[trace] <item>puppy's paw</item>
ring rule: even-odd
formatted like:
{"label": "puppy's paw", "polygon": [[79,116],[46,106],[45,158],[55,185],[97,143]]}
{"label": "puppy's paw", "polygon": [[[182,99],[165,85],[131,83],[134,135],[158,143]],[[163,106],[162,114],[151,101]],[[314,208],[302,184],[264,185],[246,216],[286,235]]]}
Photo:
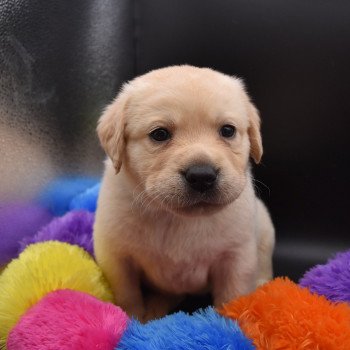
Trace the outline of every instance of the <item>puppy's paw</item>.
{"label": "puppy's paw", "polygon": [[183,299],[183,296],[163,295],[165,294],[155,293],[157,294],[152,294],[148,296],[145,302],[145,313],[143,318],[143,322],[148,322],[148,321],[161,318],[165,316],[177,306],[178,306]]}
{"label": "puppy's paw", "polygon": [[151,320],[157,319],[166,316],[169,311],[169,304],[164,296],[157,294],[153,295],[151,295],[147,298],[146,302],[145,311],[143,318],[143,322],[145,323]]}
{"label": "puppy's paw", "polygon": [[261,278],[257,280],[256,287],[259,287],[272,280],[270,279],[272,278]]}
{"label": "puppy's paw", "polygon": [[120,307],[125,311],[130,318],[133,318],[138,320],[142,323],[146,313],[146,312],[145,308],[140,306],[134,305],[126,305],[116,304]]}

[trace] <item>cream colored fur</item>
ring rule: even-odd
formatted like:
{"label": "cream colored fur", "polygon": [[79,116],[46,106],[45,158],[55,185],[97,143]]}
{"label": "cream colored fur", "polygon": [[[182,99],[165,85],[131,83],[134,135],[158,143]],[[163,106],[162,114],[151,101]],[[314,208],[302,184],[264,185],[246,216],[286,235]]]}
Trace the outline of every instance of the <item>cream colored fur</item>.
{"label": "cream colored fur", "polygon": [[[94,230],[95,253],[98,262],[112,286],[117,304],[142,321],[165,315],[187,294],[211,292],[217,307],[233,298],[249,292],[272,277],[272,253],[274,245],[274,229],[267,210],[261,201],[255,197],[249,165],[249,155],[258,163],[263,155],[258,112],[249,99],[241,81],[212,70],[187,66],[175,66],[154,71],[135,79],[126,85],[116,99],[105,111],[99,120],[98,131],[101,143],[109,157],[107,161],[97,208]],[[218,194],[212,198],[190,194],[180,171],[194,164],[203,162],[212,164],[219,169]],[[167,128],[171,133],[171,140],[164,142],[156,142],[150,139],[149,133],[157,127]],[[219,133],[220,127],[227,124],[234,125],[237,131],[233,139],[224,139]],[[143,282],[150,286],[153,292],[145,297],[140,289]]]}

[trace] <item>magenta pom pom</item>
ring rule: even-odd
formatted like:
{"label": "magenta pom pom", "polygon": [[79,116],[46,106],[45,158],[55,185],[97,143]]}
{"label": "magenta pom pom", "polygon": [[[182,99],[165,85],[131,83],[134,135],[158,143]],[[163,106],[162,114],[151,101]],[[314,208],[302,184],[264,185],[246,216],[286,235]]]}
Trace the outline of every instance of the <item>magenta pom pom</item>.
{"label": "magenta pom pom", "polygon": [[73,350],[84,350],[89,349],[112,350],[116,347],[128,324],[128,317],[121,309],[109,303],[103,302],[85,293],[69,290],[59,290],[49,294],[27,312],[20,320],[11,332],[8,339],[7,346],[7,350]]}

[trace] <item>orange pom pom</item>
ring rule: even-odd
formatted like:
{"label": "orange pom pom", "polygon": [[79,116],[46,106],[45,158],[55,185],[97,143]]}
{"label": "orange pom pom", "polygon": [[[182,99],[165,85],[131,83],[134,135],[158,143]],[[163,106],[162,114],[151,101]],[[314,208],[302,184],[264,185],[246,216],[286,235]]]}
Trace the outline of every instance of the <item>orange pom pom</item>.
{"label": "orange pom pom", "polygon": [[283,349],[296,350],[310,350],[321,349],[334,350],[350,350],[350,306],[345,303],[333,304],[324,297],[313,294],[307,289],[299,286],[287,279],[278,278],[257,289],[254,293],[239,298],[223,306],[219,312],[223,315],[236,320],[248,338],[252,338],[258,350],[279,350]]}

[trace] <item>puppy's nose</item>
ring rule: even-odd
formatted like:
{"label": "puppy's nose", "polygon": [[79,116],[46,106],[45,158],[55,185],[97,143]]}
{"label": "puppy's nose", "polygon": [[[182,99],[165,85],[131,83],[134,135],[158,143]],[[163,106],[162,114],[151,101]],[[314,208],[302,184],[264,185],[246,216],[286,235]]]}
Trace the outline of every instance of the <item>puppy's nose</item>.
{"label": "puppy's nose", "polygon": [[210,165],[194,165],[185,170],[184,175],[185,179],[192,189],[202,193],[208,190],[213,187],[216,181],[218,172]]}

